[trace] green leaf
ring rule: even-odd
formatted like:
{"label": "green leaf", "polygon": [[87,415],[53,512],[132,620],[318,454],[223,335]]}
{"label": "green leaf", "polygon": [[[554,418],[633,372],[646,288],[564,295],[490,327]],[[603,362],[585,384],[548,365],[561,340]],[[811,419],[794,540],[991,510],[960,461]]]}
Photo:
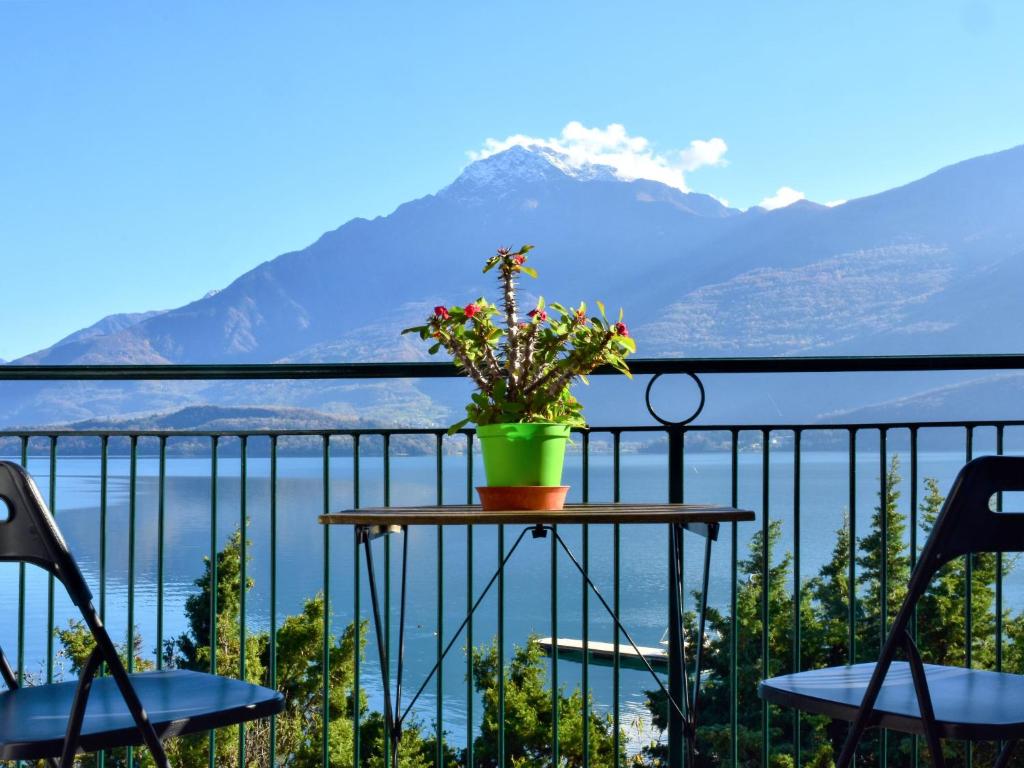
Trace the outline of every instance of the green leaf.
{"label": "green leaf", "polygon": [[595,302],[603,319],[606,315],[605,314],[605,307],[602,301],[597,301]]}
{"label": "green leaf", "polygon": [[470,423],[470,419],[466,418],[459,421],[452,425],[448,428],[447,433],[449,436],[453,435]]}
{"label": "green leaf", "polygon": [[630,337],[620,336],[616,338],[616,343],[621,346],[625,347],[627,349],[631,352],[636,352],[636,343],[634,339]]}
{"label": "green leaf", "polygon": [[519,271],[533,278],[537,278],[537,271],[533,268],[523,265],[519,267]]}

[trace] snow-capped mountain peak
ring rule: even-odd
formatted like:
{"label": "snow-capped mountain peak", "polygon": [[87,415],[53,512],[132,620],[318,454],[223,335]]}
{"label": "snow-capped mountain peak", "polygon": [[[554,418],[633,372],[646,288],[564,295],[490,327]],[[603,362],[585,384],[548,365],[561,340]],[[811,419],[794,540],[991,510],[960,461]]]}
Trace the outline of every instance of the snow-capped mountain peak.
{"label": "snow-capped mountain peak", "polygon": [[549,147],[539,145],[523,146],[517,145],[471,163],[452,184],[445,188],[441,193],[475,187],[501,188],[525,182],[530,183],[543,182],[566,178],[582,181],[619,181],[613,167],[588,163],[576,163],[567,155]]}

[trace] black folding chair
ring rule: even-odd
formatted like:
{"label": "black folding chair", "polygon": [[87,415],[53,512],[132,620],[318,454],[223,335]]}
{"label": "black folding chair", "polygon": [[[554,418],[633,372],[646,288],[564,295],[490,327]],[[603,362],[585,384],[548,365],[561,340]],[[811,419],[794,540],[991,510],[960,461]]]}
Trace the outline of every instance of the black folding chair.
{"label": "black folding chair", "polygon": [[[1016,740],[1024,734],[1024,675],[924,664],[909,629],[915,606],[938,570],[953,559],[970,553],[1024,552],[1024,513],[994,512],[990,505],[999,492],[1024,491],[1024,457],[988,456],[971,461],[960,472],[939,515],[912,574],[906,598],[888,634],[878,662],[814,670],[776,677],[761,682],[758,693],[769,702],[852,722],[836,768],[848,768],[866,727],[876,727],[924,735],[936,768],[945,766],[939,739],[1006,742],[997,759],[996,768],[1007,765]],[[908,661],[894,661],[896,651],[902,648]]]}
{"label": "black folding chair", "polygon": [[[52,766],[59,755],[61,768],[71,768],[76,753],[146,744],[160,768],[169,767],[162,741],[169,737],[233,725],[279,713],[283,709],[284,699],[278,691],[219,676],[183,670],[173,670],[128,674],[92,602],[91,592],[29,474],[16,464],[0,461],[0,561],[30,563],[45,569],[60,581],[79,610],[96,643],[77,681],[19,688],[17,676],[0,648],[0,673],[8,689],[0,693],[0,760],[45,760]],[[111,676],[95,677],[104,662]],[[1,520],[5,505],[9,516]]]}

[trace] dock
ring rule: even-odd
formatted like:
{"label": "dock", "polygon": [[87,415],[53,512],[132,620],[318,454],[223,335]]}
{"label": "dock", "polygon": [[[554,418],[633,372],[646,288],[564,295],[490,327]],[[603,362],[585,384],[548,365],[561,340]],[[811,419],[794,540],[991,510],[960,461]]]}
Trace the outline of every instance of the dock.
{"label": "dock", "polygon": [[[667,648],[638,646],[639,652],[627,643],[619,643],[620,662],[628,666],[642,666],[642,659],[646,659],[655,668],[668,666]],[[550,636],[536,639],[537,644],[549,655],[556,646],[559,656],[574,657],[582,657],[584,652],[583,640],[571,638],[558,638],[554,640]],[[586,647],[590,659],[611,663],[614,657],[615,648],[614,643],[590,640]]]}

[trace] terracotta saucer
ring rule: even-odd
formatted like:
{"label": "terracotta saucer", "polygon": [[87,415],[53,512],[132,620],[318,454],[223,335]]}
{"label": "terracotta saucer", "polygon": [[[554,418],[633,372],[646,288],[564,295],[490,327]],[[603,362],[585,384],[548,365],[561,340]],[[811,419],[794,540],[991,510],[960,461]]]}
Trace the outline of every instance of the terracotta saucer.
{"label": "terracotta saucer", "polygon": [[565,500],[569,486],[484,486],[476,488],[484,511],[532,510],[558,511],[563,509]]}

